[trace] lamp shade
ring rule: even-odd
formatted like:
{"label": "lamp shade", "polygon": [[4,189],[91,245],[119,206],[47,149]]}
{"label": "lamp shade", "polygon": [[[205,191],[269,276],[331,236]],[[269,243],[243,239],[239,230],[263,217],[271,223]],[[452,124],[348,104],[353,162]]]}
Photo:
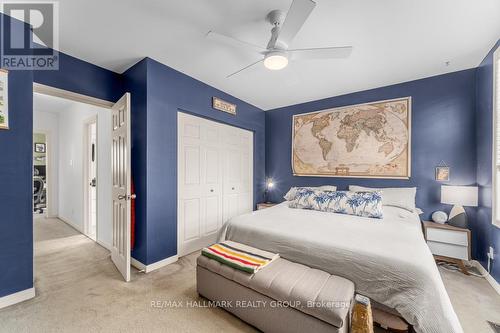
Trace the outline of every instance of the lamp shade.
{"label": "lamp shade", "polygon": [[446,204],[458,205],[463,206],[478,206],[478,187],[474,186],[451,186],[441,185],[441,203]]}

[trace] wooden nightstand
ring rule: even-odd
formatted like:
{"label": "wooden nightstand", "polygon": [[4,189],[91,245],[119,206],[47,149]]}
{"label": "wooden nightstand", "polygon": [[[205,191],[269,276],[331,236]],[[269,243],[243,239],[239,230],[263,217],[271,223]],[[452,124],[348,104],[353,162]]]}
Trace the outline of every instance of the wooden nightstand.
{"label": "wooden nightstand", "polygon": [[469,275],[469,274],[462,260],[471,260],[471,234],[470,230],[456,227],[445,224],[440,224],[428,221],[423,221],[425,239],[436,261],[442,261],[457,264],[460,269],[464,274]]}
{"label": "wooden nightstand", "polygon": [[271,203],[265,202],[267,203],[258,203],[257,206],[257,210],[260,210],[268,208],[273,206],[277,204],[275,203]]}

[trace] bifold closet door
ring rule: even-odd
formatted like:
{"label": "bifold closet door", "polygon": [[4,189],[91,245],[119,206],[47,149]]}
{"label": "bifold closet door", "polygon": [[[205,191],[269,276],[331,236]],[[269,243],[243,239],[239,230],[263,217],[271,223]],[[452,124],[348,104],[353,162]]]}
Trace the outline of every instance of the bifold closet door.
{"label": "bifold closet door", "polygon": [[216,241],[217,234],[222,224],[222,190],[220,136],[220,130],[218,124],[199,118],[179,113],[178,140],[179,138],[178,155],[178,229],[179,255],[184,255],[200,249],[205,246]]}
{"label": "bifold closet door", "polygon": [[196,251],[216,241],[220,229],[225,222],[232,217],[251,211],[253,206],[253,133],[245,130],[182,113],[178,113],[178,252],[180,256]]}
{"label": "bifold closet door", "polygon": [[253,133],[251,132],[228,126],[225,126],[222,136],[224,150],[223,161],[223,221],[225,222],[235,216],[243,214],[252,211],[253,201]]}

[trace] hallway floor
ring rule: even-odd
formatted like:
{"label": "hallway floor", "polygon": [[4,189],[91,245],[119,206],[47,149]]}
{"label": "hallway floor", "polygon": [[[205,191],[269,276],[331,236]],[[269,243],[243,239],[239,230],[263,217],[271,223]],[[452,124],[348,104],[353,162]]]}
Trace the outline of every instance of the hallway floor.
{"label": "hallway floor", "polygon": [[[189,302],[202,301],[197,295],[195,285],[195,254],[184,257],[175,263],[146,275],[132,268],[132,282],[125,283],[111,261],[108,251],[58,219],[36,218],[35,222],[35,283],[37,296],[31,300],[0,310],[0,330],[7,332],[49,332],[60,331],[83,332],[250,332],[257,331],[225,311],[217,308],[199,308],[186,306]],[[442,270],[442,276],[456,311],[466,333],[493,333],[485,320],[500,320],[500,297],[484,279]],[[154,307],[151,302],[157,302],[161,306]],[[179,307],[178,300],[184,305]]]}

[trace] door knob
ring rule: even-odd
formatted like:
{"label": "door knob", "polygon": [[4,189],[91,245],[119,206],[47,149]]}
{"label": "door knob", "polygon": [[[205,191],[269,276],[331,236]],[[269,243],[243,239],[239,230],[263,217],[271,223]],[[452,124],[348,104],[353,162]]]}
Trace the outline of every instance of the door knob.
{"label": "door knob", "polygon": [[214,192],[214,189],[210,189],[210,192]]}
{"label": "door knob", "polygon": [[232,187],[232,190],[235,190],[235,187]]}
{"label": "door knob", "polygon": [[118,195],[118,200],[127,200],[136,199],[136,194],[133,194],[129,195]]}

